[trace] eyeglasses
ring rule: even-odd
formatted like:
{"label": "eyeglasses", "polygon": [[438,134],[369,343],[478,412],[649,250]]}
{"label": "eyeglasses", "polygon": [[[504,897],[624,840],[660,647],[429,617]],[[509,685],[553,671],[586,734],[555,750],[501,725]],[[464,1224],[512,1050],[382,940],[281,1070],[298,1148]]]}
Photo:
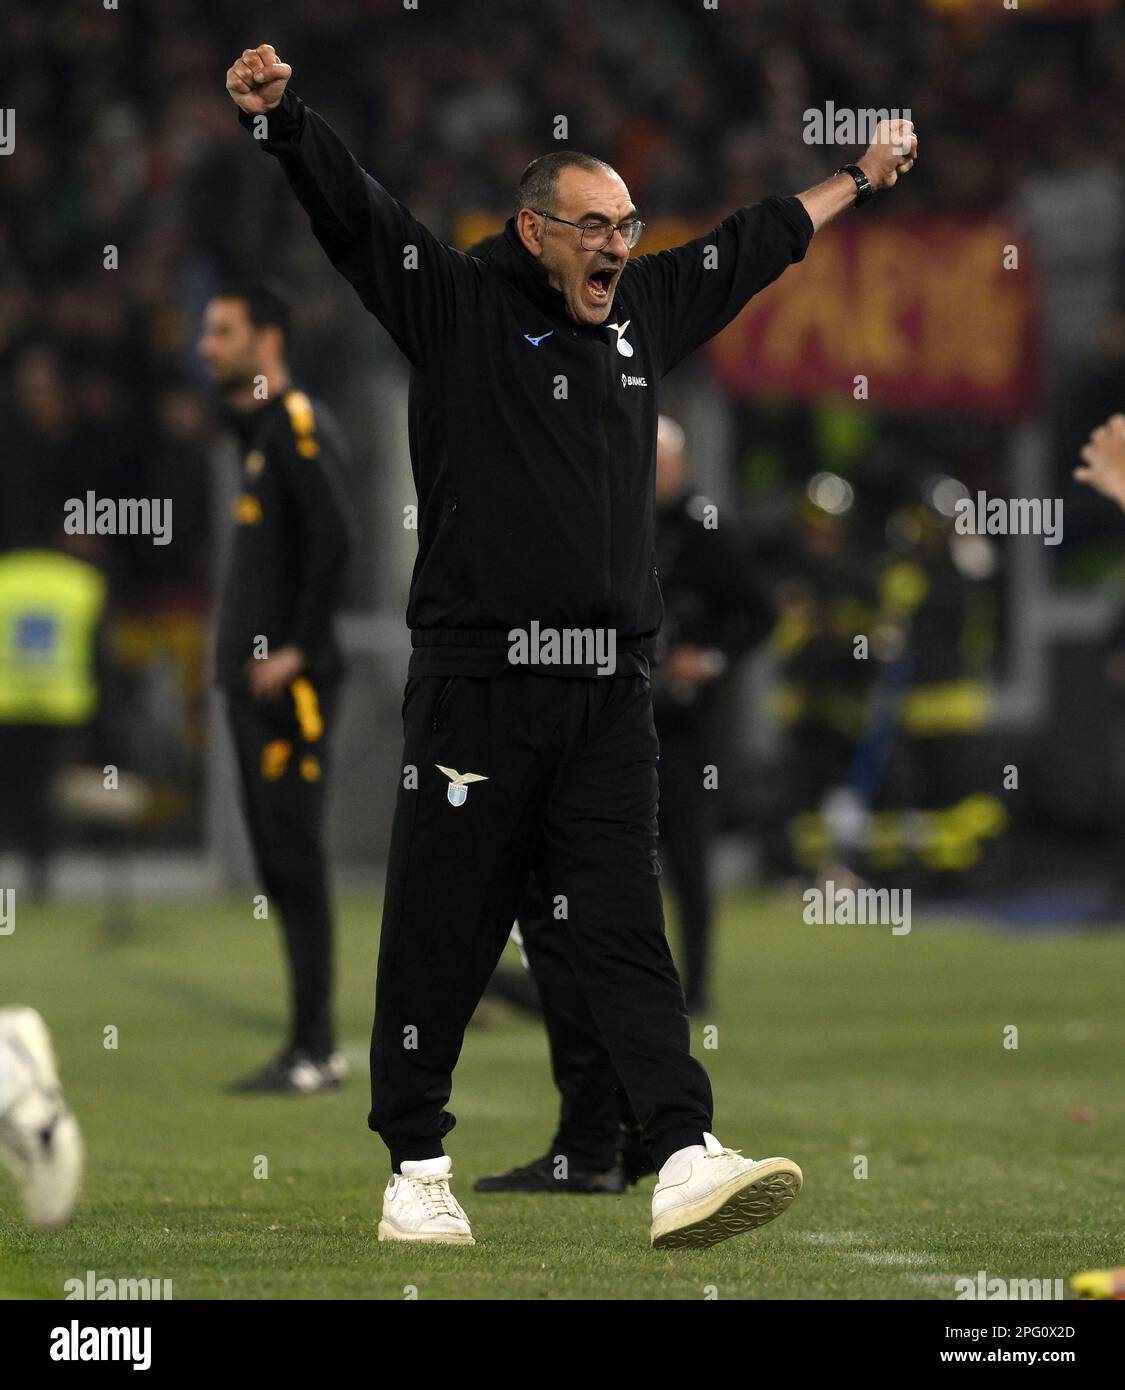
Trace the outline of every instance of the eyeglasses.
{"label": "eyeglasses", "polygon": [[626,219],[619,224],[600,222],[577,223],[563,219],[539,210],[531,210],[551,221],[557,222],[580,229],[582,249],[589,251],[601,250],[608,246],[615,231],[620,233],[629,249],[635,248],[644,230],[645,222],[635,218]]}

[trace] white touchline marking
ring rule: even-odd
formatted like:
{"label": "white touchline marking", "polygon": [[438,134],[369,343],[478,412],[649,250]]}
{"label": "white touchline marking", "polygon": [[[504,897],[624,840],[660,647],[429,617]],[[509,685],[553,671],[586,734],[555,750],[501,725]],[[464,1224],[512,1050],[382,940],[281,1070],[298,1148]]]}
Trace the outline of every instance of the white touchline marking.
{"label": "white touchline marking", "polygon": [[925,1265],[933,1263],[933,1257],[914,1252],[901,1252],[889,1251],[853,1252],[853,1257],[860,1261],[874,1265],[897,1266]]}
{"label": "white touchline marking", "polygon": [[867,1233],[851,1231],[836,1232],[828,1231],[796,1232],[797,1238],[813,1244],[836,1245],[847,1245],[875,1243],[877,1238]]}
{"label": "white touchline marking", "polygon": [[918,1251],[894,1249],[859,1250],[846,1247],[880,1245],[879,1238],[873,1234],[851,1231],[836,1232],[826,1231],[796,1233],[796,1238],[810,1244],[845,1248],[844,1252],[859,1261],[873,1265],[904,1266],[932,1264],[937,1257]]}

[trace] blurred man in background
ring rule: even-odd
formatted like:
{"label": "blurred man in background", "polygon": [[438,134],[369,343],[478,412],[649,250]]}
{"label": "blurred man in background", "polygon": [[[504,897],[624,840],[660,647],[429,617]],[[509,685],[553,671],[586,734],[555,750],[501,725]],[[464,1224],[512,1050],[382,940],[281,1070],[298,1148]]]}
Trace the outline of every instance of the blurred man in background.
{"label": "blurred man in background", "polygon": [[720,522],[718,507],[690,486],[682,427],[668,416],[658,421],[656,472],[656,555],[665,612],[656,647],[653,685],[654,715],[660,743],[659,853],[676,892],[683,949],[682,968],[688,1012],[698,1014],[709,1006],[710,950],[714,912],[711,866],[714,797],[721,765],[718,702],[727,677],[750,648],[767,637],[776,620],[771,601],[757,583],[735,527],[725,515]]}
{"label": "blurred man in background", "polygon": [[[1125,510],[1125,415],[1116,414],[1092,431],[1081,453],[1083,464],[1073,471],[1075,479],[1090,486]],[[1120,813],[1125,716],[1121,713],[1125,702],[1125,613],[1118,619],[1108,638],[1105,672],[1114,701],[1114,717],[1111,725],[1113,754],[1116,770],[1115,803]],[[1094,913],[1095,918],[1108,924],[1125,921],[1125,868],[1120,851],[1120,837],[1113,836],[1108,885]]]}
{"label": "blurred man in background", "polygon": [[236,750],[246,820],[261,880],[272,906],[281,916],[291,993],[292,1027],[286,1047],[260,1072],[235,1085],[234,1090],[308,1094],[338,1086],[346,1068],[335,1046],[333,1011],[333,914],[322,835],[331,736],[334,730],[342,662],[332,625],[340,600],[350,541],[340,479],[345,453],[340,433],[323,408],[292,387],[286,360],[291,314],[283,296],[266,284],[249,282],[226,285],[208,304],[198,350],[224,399],[227,421],[243,448],[241,487],[234,506],[234,539],[218,617],[216,675],[226,694],[229,723]]}
{"label": "blurred man in background", "polygon": [[[1116,414],[1093,431],[1081,452],[1083,464],[1074,471],[1074,478],[1090,486],[1125,510],[1125,415]],[[1070,1285],[1080,1297],[1125,1300],[1125,1266],[1114,1269],[1086,1271],[1073,1277]],[[1125,919],[1125,876],[1116,852],[1109,891],[1103,915]],[[1119,623],[1115,642],[1108,661],[1108,677],[1120,692],[1125,689],[1125,645]]]}
{"label": "blurred man in background", "polygon": [[[707,771],[721,767],[717,703],[722,689],[747,651],[767,636],[775,620],[771,604],[757,584],[734,525],[690,486],[683,429],[672,417],[658,417],[656,460],[656,550],[665,617],[654,651],[654,714],[659,741],[659,856],[674,885],[678,902],[686,1003],[696,1016],[707,1006],[714,905],[710,874],[712,842],[712,794],[718,783]],[[518,913],[519,938],[539,994],[548,1037],[552,1072],[561,1100],[559,1125],[548,1152],[533,1162],[477,1180],[475,1191],[618,1193],[653,1169],[635,1117],[569,959],[565,924],[556,920],[533,875]]]}

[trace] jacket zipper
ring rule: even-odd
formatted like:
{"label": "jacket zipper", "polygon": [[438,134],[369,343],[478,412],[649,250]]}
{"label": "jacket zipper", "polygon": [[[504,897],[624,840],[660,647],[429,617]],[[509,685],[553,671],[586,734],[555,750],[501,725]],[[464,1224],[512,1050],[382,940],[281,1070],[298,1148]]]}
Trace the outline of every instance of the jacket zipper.
{"label": "jacket zipper", "polygon": [[[605,422],[605,408],[608,402],[607,376],[599,355],[599,373],[601,388],[601,397],[598,417],[603,449],[602,479],[605,497],[605,515],[606,521],[603,568],[603,580],[607,615],[612,615],[613,591],[612,545],[613,529],[613,499],[610,472],[610,454]],[[599,353],[599,339],[592,337],[595,352]]]}

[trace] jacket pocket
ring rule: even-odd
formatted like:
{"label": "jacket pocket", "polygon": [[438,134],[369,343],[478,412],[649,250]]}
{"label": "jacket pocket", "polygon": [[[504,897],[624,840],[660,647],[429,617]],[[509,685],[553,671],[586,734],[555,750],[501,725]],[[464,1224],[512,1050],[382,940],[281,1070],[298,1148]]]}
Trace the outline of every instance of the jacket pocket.
{"label": "jacket pocket", "polygon": [[441,714],[456,682],[459,678],[454,675],[445,679],[438,692],[431,714],[432,728],[436,732],[439,728],[439,722]]}

